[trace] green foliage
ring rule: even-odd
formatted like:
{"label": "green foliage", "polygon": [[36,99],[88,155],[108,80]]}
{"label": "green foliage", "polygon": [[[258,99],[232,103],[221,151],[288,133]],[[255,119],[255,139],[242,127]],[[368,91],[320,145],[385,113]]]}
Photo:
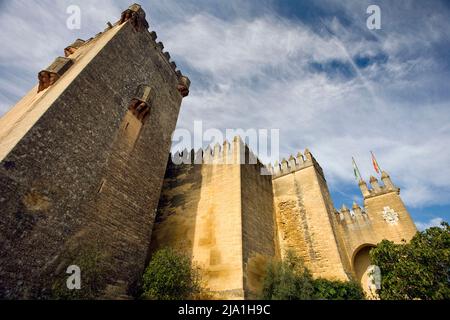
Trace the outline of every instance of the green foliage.
{"label": "green foliage", "polygon": [[421,232],[418,232],[408,244],[395,244],[391,241],[383,240],[376,248],[372,249],[370,253],[372,264],[378,265],[381,271],[381,289],[377,291],[380,298],[392,300],[405,299],[450,299],[450,228],[449,224],[444,222],[441,227],[433,227]]}
{"label": "green foliage", "polygon": [[192,299],[201,293],[201,286],[199,269],[191,267],[191,262],[188,256],[180,254],[170,248],[166,248],[158,251],[154,254],[150,262],[143,275],[143,283],[142,288],[143,292],[142,297],[146,299],[171,300],[175,300]]}
{"label": "green foliage", "polygon": [[304,265],[301,259],[291,251],[288,251],[286,257],[283,261],[276,261],[269,264],[264,281],[261,298],[268,300],[290,300],[333,299],[364,299],[364,295],[361,288],[358,284],[352,282],[332,281],[325,279],[313,279],[311,273]]}
{"label": "green foliage", "polygon": [[[105,256],[99,248],[86,246],[80,248],[76,252],[76,254],[71,254],[69,259],[69,254],[62,259],[66,262],[62,271],[57,277],[52,287],[52,299],[71,300],[96,299],[104,288],[105,279],[106,275],[110,272],[106,266],[105,261]],[[68,290],[66,281],[70,275],[65,272],[68,265],[77,265],[81,271],[81,289]]]}
{"label": "green foliage", "polygon": [[314,291],[312,275],[310,273],[304,266],[302,260],[296,256],[292,251],[288,251],[284,261],[276,261],[269,264],[263,286],[262,295],[261,299],[270,300],[307,300],[312,299]]}
{"label": "green foliage", "polygon": [[335,280],[335,281],[319,278],[314,280],[315,295],[314,299],[335,300],[363,300],[365,297],[363,291],[361,287],[358,283],[350,281],[350,282],[339,281]]}

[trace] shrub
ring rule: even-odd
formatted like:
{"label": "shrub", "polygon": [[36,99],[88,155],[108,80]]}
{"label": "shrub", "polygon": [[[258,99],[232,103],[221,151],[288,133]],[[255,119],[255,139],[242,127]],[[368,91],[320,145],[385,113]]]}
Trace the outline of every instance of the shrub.
{"label": "shrub", "polygon": [[300,300],[323,299],[364,299],[364,295],[361,286],[354,282],[333,281],[321,278],[317,279],[313,279],[311,273],[304,265],[302,259],[295,255],[292,251],[287,251],[286,258],[282,261],[275,261],[269,264],[264,280],[261,298],[268,300]]}
{"label": "shrub", "polygon": [[143,278],[142,290],[143,292],[142,297],[146,299],[173,300],[193,299],[201,293],[201,285],[199,272],[198,268],[192,268],[190,258],[169,248],[165,248],[158,251],[153,255],[151,260],[144,273]]}
{"label": "shrub", "polygon": [[314,281],[314,299],[337,300],[361,300],[365,298],[363,291],[361,287],[358,283],[351,281],[336,281],[319,278]]}
{"label": "shrub", "polygon": [[268,300],[307,300],[312,299],[314,290],[312,276],[309,271],[305,268],[302,260],[291,251],[288,251],[286,257],[283,261],[274,261],[269,264],[266,275],[264,280],[262,294],[261,298]]}

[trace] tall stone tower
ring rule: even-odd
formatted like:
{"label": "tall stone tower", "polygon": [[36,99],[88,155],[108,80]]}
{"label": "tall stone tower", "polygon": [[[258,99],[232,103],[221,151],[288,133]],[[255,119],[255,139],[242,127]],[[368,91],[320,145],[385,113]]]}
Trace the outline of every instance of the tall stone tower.
{"label": "tall stone tower", "polygon": [[[189,255],[194,265],[200,267],[207,287],[215,298],[224,299],[234,299],[255,298],[261,287],[267,262],[276,256],[274,219],[271,177],[267,175],[261,175],[262,164],[254,157],[249,149],[238,136],[230,144],[226,141],[222,144],[196,153],[185,150],[182,154],[174,154],[175,163],[170,163],[167,171],[151,244],[152,251],[164,247],[173,247]],[[183,160],[180,165],[178,158]]]}
{"label": "tall stone tower", "polygon": [[334,209],[323,171],[319,164],[309,150],[305,150],[304,154],[299,153],[296,158],[292,156],[287,160],[283,160],[281,164],[270,169],[273,173],[273,189],[275,209],[281,255],[285,254],[288,250],[292,250],[302,258],[315,277],[322,277],[339,280],[349,280],[345,256],[342,251],[342,245],[336,237],[334,222]]}
{"label": "tall stone tower", "polygon": [[335,223],[338,241],[342,243],[347,263],[350,267],[349,271],[353,278],[360,282],[363,288],[370,297],[374,292],[374,287],[369,278],[370,264],[369,251],[384,239],[399,243],[403,241],[410,241],[417,231],[416,227],[407,210],[400,196],[400,189],[393,184],[388,174],[383,171],[381,177],[384,185],[380,185],[378,181],[375,177],[371,176],[370,181],[371,189],[369,189],[365,181],[360,180],[359,184],[364,200],[363,208],[354,202],[350,209],[345,205],[339,210],[335,210]]}
{"label": "tall stone tower", "polygon": [[383,171],[381,177],[384,185],[380,185],[378,181],[375,177],[371,176],[370,181],[371,189],[369,189],[365,181],[360,180],[359,184],[364,200],[364,205],[362,208],[354,202],[350,210],[344,206],[341,210],[337,211],[338,229],[340,237],[344,243],[348,257],[347,258],[357,279],[362,280],[367,267],[370,263],[368,254],[371,248],[384,239],[387,239],[398,243],[411,240],[417,231],[416,227],[407,210],[400,196],[400,189],[395,186],[387,173]]}
{"label": "tall stone tower", "polygon": [[115,296],[131,292],[145,265],[155,215],[171,143],[171,135],[176,125],[182,99],[189,91],[189,79],[178,70],[154,32],[149,32],[145,14],[141,7],[135,4],[122,13],[120,21],[88,40],[78,40],[64,49],[65,57],[58,57],[53,64],[38,74],[39,83],[0,120],[0,203],[1,209],[0,230],[0,298],[21,298],[50,297],[56,293],[65,295],[66,270],[71,264],[81,267],[82,283],[81,292],[97,296]]}

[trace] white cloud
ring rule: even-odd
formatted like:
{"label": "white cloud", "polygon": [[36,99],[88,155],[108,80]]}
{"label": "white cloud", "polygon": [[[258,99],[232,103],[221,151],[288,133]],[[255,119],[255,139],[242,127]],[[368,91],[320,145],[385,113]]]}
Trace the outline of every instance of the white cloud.
{"label": "white cloud", "polygon": [[[192,83],[190,96],[184,100],[177,126],[192,129],[194,120],[203,120],[204,128],[280,128],[281,155],[286,156],[308,147],[320,162],[330,183],[332,191],[354,183],[350,157],[355,156],[365,178],[372,172],[369,150],[375,151],[381,166],[389,172],[394,182],[402,188],[402,195],[407,205],[417,207],[435,204],[449,204],[450,182],[450,153],[446,151],[450,142],[450,102],[428,94],[443,84],[449,78],[439,69],[440,63],[433,55],[427,54],[435,43],[441,42],[447,35],[449,22],[439,12],[427,13],[427,22],[419,27],[414,25],[417,13],[401,15],[397,5],[382,9],[384,22],[382,31],[370,37],[365,34],[365,10],[359,1],[345,3],[324,1],[325,5],[342,6],[352,19],[353,25],[343,25],[337,18],[321,21],[334,35],[269,12],[254,15],[254,6],[246,4],[244,9],[236,2],[229,4],[204,2],[204,9],[190,2],[163,1],[144,3],[150,24],[183,72],[190,76]],[[8,63],[8,70],[26,76],[27,81],[11,80],[3,74],[0,80],[0,113],[12,100],[12,96],[18,97],[34,84],[36,72],[47,65],[71,41],[78,37],[87,38],[102,30],[107,20],[114,21],[129,3],[77,1],[85,14],[80,34],[54,25],[65,24],[65,6],[69,1],[60,2],[52,11],[47,10],[50,4],[45,2],[14,2],[9,3],[0,14],[0,42],[12,44],[0,52],[1,68]],[[357,76],[352,77],[313,70],[311,63],[327,63],[339,61]],[[348,59],[356,55],[374,56],[380,53],[387,56],[385,63],[374,63],[363,69],[355,69],[355,64]],[[8,16],[20,11],[19,17],[14,20]],[[225,12],[221,17],[217,12]],[[405,29],[405,24],[413,29]]]}
{"label": "white cloud", "polygon": [[[304,26],[270,16],[266,16],[244,20],[240,19],[232,20],[225,20],[206,14],[196,14],[183,22],[183,33],[178,26],[166,25],[165,37],[164,41],[170,49],[180,57],[188,65],[198,72],[204,72],[218,84],[242,80],[250,80],[254,77],[261,77],[269,73],[293,76],[300,63],[303,67],[309,61],[324,61],[332,59],[342,59],[346,57],[341,49],[330,39],[319,37]],[[297,60],[300,56],[304,60]]]}
{"label": "white cloud", "polygon": [[440,226],[441,222],[445,221],[442,218],[438,217],[430,219],[428,222],[422,222],[418,221],[415,223],[418,230],[421,231],[422,231],[431,227]]}
{"label": "white cloud", "polygon": [[315,73],[308,69],[308,62],[315,61],[340,60],[345,62],[349,58],[341,48],[351,48],[352,54],[358,53],[356,46],[364,53],[383,49],[383,42],[362,44],[348,39],[344,36],[339,46],[331,37],[314,33],[310,28],[274,17],[261,17],[244,21],[222,20],[216,17],[196,15],[183,22],[184,28],[190,36],[185,38],[175,26],[167,26],[165,43],[176,52],[180,61],[188,67],[201,72],[206,85],[197,85],[193,82],[191,94],[183,103],[179,126],[191,128],[194,120],[203,119],[205,127],[226,128],[281,128],[281,154],[285,156],[309,146],[324,168],[333,188],[338,188],[344,183],[352,183],[351,155],[356,157],[365,176],[372,172],[369,152],[372,148],[377,153],[380,163],[393,177],[394,182],[403,188],[403,196],[407,204],[414,207],[438,203],[448,203],[449,199],[444,196],[450,191],[450,168],[445,164],[450,162],[450,153],[442,152],[450,143],[448,125],[450,118],[449,103],[418,105],[416,101],[405,99],[399,102],[388,93],[393,86],[403,90],[420,85],[420,81],[407,79],[420,73],[426,78],[429,71],[434,65],[433,61],[427,58],[403,61],[398,56],[392,56],[386,66],[373,66],[368,70],[360,70],[359,77],[352,79],[332,78],[324,73]]}
{"label": "white cloud", "polygon": [[[49,65],[57,56],[62,56],[64,48],[78,38],[88,38],[93,36],[104,29],[108,20],[118,19],[122,8],[111,1],[102,1],[101,6],[91,1],[83,0],[38,1],[32,2],[23,0],[3,2],[0,14],[0,41],[3,45],[0,55],[0,97],[2,101],[0,108],[0,115],[7,111],[14,103],[36,84],[38,72]],[[78,5],[81,10],[81,30],[69,30],[66,26],[66,19],[70,16],[66,12],[68,5]]]}

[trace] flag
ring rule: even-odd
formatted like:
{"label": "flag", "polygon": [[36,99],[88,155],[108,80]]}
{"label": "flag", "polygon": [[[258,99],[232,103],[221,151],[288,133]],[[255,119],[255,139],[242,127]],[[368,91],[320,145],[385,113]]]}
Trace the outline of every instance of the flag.
{"label": "flag", "polygon": [[374,169],[379,175],[381,171],[379,166],[374,155],[372,151],[370,151],[371,153],[372,161]]}
{"label": "flag", "polygon": [[354,170],[355,179],[358,181],[362,180],[362,178],[359,170],[353,157],[352,156],[353,172]]}

